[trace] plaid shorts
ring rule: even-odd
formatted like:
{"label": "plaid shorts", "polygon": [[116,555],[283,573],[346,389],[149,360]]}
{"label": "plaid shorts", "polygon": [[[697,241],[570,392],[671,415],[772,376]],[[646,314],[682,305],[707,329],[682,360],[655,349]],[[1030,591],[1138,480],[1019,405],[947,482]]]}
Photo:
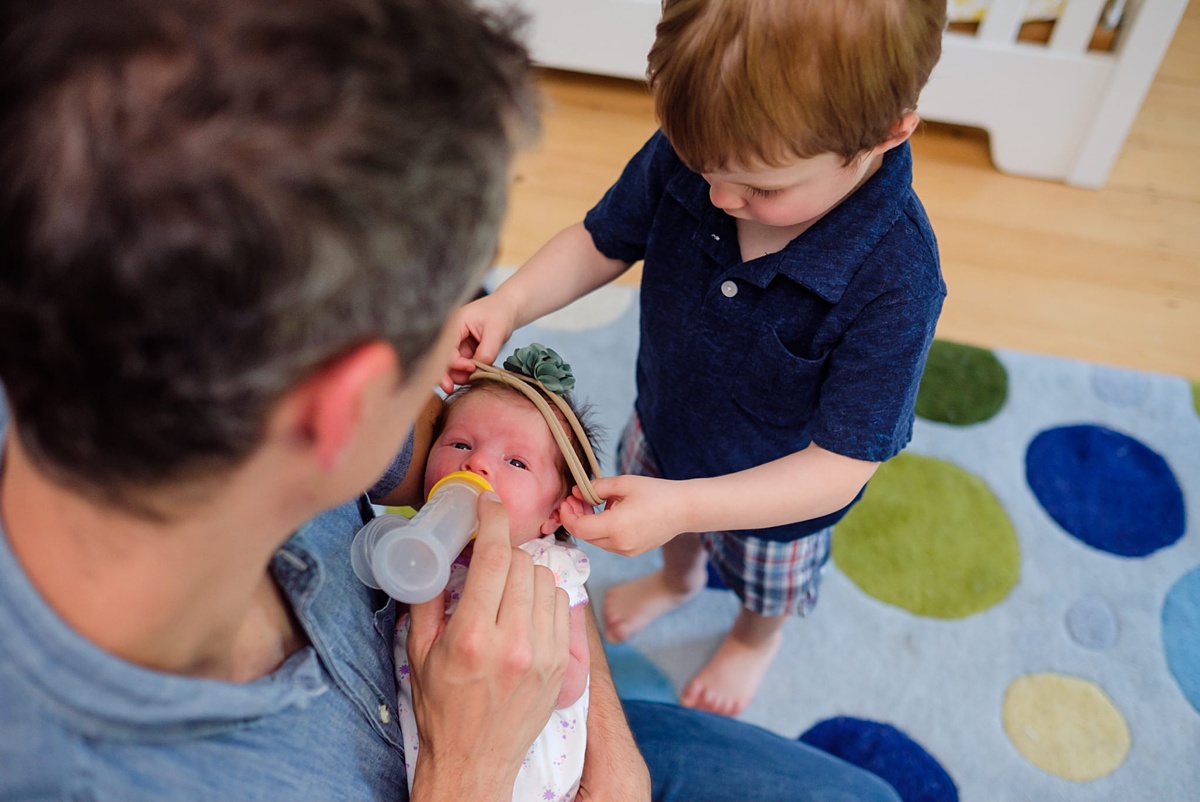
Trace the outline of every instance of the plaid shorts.
{"label": "plaid shorts", "polygon": [[[791,542],[782,542],[757,538],[741,533],[727,531],[698,533],[711,563],[722,580],[739,598],[747,609],[766,616],[805,615],[815,607],[822,570],[828,559],[832,526]],[[618,472],[660,478],[662,473],[647,446],[636,412],[625,426],[617,452]]]}

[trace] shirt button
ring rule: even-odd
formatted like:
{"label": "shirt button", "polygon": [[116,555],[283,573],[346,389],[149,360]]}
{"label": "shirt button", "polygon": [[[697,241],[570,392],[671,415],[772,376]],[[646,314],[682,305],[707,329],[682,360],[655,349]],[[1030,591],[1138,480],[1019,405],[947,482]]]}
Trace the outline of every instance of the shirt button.
{"label": "shirt button", "polygon": [[720,288],[723,295],[728,298],[733,298],[738,292],[738,285],[732,280],[727,280],[722,283]]}
{"label": "shirt button", "polygon": [[384,725],[389,724],[391,720],[391,714],[390,710],[386,704],[381,704],[379,707],[379,718]]}

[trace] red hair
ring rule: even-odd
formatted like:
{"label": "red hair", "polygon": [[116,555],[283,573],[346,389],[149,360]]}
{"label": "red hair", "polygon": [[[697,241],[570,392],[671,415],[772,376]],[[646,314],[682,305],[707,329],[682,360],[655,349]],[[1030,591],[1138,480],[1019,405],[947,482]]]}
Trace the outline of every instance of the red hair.
{"label": "red hair", "polygon": [[905,114],[915,110],[919,94],[939,57],[946,16],[946,0],[664,0],[663,13],[649,58],[648,73],[660,126],[682,160],[698,172],[730,167],[785,166],[790,160],[834,152],[847,162],[887,140]]}

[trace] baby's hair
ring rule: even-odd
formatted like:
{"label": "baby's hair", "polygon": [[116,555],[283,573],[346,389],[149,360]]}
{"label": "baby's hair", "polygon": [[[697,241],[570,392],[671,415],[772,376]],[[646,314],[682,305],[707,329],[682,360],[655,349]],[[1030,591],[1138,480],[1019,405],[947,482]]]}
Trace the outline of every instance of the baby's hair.
{"label": "baby's hair", "polygon": [[[533,402],[517,389],[504,383],[488,380],[478,380],[469,384],[461,386],[447,397],[434,423],[433,440],[437,439],[444,429],[451,407],[460,399],[469,393],[490,393],[496,395],[507,395],[527,401],[533,407]],[[589,446],[595,450],[600,431],[592,420],[592,409],[590,405],[577,403],[571,394],[559,397],[564,400],[578,421]],[[572,448],[587,474],[588,478],[596,478],[583,444],[570,426],[564,424],[563,429],[570,441]],[[564,493],[569,493],[572,486],[577,483],[564,456],[558,453],[556,462],[563,485]],[[563,424],[567,423],[564,416],[556,408],[555,413]]]}
{"label": "baby's hair", "polygon": [[647,71],[660,125],[682,161],[697,173],[735,167],[779,167],[796,158],[811,158],[828,152],[842,156],[845,164],[886,141],[905,114],[916,109],[918,97],[939,57],[947,11],[946,0],[860,0],[852,3],[817,0],[665,0]]}

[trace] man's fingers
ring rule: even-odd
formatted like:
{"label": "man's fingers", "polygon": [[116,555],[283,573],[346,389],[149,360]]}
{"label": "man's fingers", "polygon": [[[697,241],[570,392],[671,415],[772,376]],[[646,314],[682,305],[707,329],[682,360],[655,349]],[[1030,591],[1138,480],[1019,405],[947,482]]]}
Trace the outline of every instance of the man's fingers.
{"label": "man's fingers", "polygon": [[555,654],[562,657],[561,666],[564,673],[568,662],[570,642],[570,618],[571,610],[569,596],[565,590],[556,586],[553,593],[554,603],[554,630],[556,637]]}
{"label": "man's fingers", "polygon": [[471,558],[471,568],[467,573],[462,596],[458,608],[459,613],[465,612],[471,618],[482,617],[495,623],[509,577],[509,569],[515,554],[511,545],[507,512],[494,492],[486,491],[478,498],[477,507],[479,519],[479,528]]}
{"label": "man's fingers", "polygon": [[543,566],[533,566],[532,579],[532,622],[535,632],[554,633],[557,643],[557,610],[562,600],[558,595],[553,573],[550,569]]}
{"label": "man's fingers", "polygon": [[[507,581],[496,619],[501,628],[510,633],[516,638],[527,637],[533,622],[530,610],[535,600],[535,590],[540,572],[533,563],[529,555],[521,550],[515,549],[511,552]],[[541,569],[548,573],[548,569]]]}
{"label": "man's fingers", "polygon": [[441,594],[431,600],[410,606],[409,614],[410,622],[407,648],[411,662],[418,662],[430,649],[444,626],[445,618],[445,604],[443,598]]}
{"label": "man's fingers", "polygon": [[534,566],[533,576],[532,637],[534,668],[539,671],[550,672],[547,676],[552,683],[559,684],[565,672],[569,656],[570,620],[570,605],[568,593],[555,585],[553,571],[543,566]]}

